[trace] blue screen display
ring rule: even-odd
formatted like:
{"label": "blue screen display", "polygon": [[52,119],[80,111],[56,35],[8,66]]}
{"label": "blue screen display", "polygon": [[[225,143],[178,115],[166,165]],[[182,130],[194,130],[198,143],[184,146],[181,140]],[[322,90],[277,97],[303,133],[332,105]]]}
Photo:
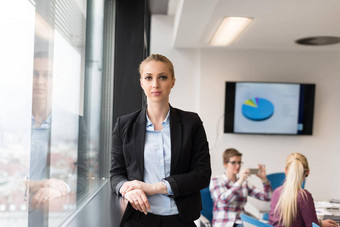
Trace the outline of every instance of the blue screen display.
{"label": "blue screen display", "polygon": [[281,83],[257,82],[226,82],[225,125],[225,132],[238,133],[263,134],[289,134],[293,135],[298,134],[311,135],[313,122],[315,84]]}

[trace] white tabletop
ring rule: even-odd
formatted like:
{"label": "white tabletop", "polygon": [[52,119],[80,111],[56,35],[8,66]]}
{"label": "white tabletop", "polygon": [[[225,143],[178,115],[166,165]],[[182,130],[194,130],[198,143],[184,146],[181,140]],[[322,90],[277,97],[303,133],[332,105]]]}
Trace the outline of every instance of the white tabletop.
{"label": "white tabletop", "polygon": [[332,203],[328,201],[316,201],[315,203],[315,207],[318,219],[324,219],[324,218],[326,215],[328,219],[330,217],[328,216],[333,216],[338,219],[340,219],[340,203]]}

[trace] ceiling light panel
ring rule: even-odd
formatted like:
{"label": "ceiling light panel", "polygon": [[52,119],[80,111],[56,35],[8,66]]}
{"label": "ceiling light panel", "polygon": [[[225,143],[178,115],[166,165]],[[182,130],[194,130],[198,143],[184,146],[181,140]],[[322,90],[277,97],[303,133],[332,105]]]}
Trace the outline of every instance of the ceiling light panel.
{"label": "ceiling light panel", "polygon": [[247,17],[225,17],[215,32],[209,43],[213,46],[226,46],[230,44],[236,40],[239,36],[250,24],[253,20],[253,18]]}

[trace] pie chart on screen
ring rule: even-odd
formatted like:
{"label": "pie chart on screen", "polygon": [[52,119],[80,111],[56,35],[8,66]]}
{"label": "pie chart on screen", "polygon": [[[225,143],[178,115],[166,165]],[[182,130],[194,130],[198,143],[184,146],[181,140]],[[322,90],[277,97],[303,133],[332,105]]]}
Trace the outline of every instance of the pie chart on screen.
{"label": "pie chart on screen", "polygon": [[269,118],[273,115],[274,111],[274,106],[269,100],[262,98],[254,97],[256,98],[249,99],[244,102],[242,106],[242,114],[248,119],[254,121],[261,121],[265,120]]}

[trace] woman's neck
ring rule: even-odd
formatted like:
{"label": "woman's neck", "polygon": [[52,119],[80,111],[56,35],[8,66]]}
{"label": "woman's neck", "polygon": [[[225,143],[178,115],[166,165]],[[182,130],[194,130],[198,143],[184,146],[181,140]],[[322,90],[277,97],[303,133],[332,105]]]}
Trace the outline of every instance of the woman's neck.
{"label": "woman's neck", "polygon": [[232,180],[230,181],[236,182],[237,179],[236,174],[234,174],[228,171],[225,171],[225,173],[229,180]]}
{"label": "woman's neck", "polygon": [[51,107],[49,103],[50,102],[44,102],[40,101],[38,102],[34,101],[32,105],[32,115],[33,115],[36,122],[36,126],[40,126],[47,118],[50,115],[51,111]]}
{"label": "woman's neck", "polygon": [[158,131],[162,129],[162,123],[166,117],[170,108],[169,103],[165,103],[167,104],[148,104],[147,111],[148,116],[150,120],[153,124],[156,131]]}

